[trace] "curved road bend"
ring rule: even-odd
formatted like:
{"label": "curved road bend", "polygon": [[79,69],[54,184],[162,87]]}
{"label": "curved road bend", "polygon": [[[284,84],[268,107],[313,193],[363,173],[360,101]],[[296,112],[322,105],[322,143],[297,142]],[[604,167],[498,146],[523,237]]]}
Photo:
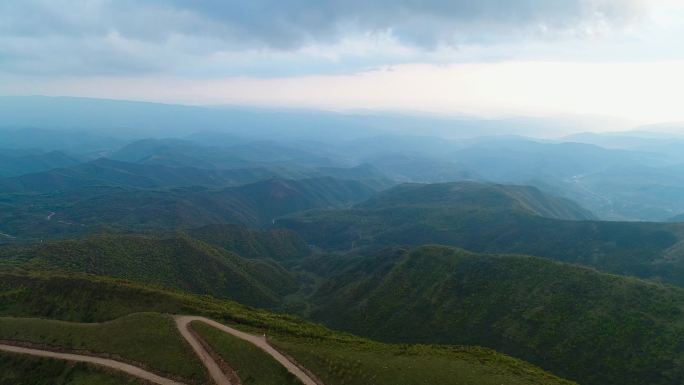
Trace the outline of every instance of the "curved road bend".
{"label": "curved road bend", "polygon": [[217,362],[213,359],[211,355],[193,333],[189,330],[189,324],[194,320],[194,317],[186,316],[174,316],[177,328],[185,340],[189,343],[196,354],[205,366],[216,385],[234,385],[223,371]]}
{"label": "curved road bend", "polygon": [[[219,382],[217,377],[214,377],[214,372],[217,368],[219,373],[221,373],[221,377],[228,381],[218,365],[211,357],[201,344],[189,330],[189,324],[194,321],[198,321],[230,334],[236,337],[251,343],[259,348],[271,356],[295,376],[305,385],[318,385],[312,378],[281,353],[268,344],[266,340],[260,337],[240,331],[210,319],[204,317],[181,315],[175,317],[176,324],[183,337],[189,342],[195,351],[205,364],[209,370],[217,384],[222,385],[231,385],[230,382]],[[214,365],[216,369],[209,368]],[[204,357],[208,358],[206,361]]]}
{"label": "curved road bend", "polygon": [[138,367],[114,360],[97,357],[66,353],[62,353],[36,349],[27,348],[10,345],[0,344],[0,351],[15,353],[75,362],[81,362],[106,367],[123,372],[135,377],[146,380],[159,385],[184,385],[183,383],[162,377]]}

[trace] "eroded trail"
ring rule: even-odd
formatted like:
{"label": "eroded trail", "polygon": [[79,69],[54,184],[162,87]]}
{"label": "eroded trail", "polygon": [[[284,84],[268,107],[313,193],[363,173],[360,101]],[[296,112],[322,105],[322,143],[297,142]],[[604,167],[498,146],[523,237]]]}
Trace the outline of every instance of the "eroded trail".
{"label": "eroded trail", "polygon": [[24,354],[41,357],[76,362],[81,362],[105,367],[126,373],[127,374],[156,384],[165,385],[184,385],[183,383],[162,377],[138,367],[121,362],[109,359],[91,356],[56,352],[16,346],[0,344],[0,351],[2,351],[19,354]]}
{"label": "eroded trail", "polygon": [[[210,366],[214,366],[220,371],[218,364],[212,358],[202,345],[189,330],[189,324],[194,321],[199,321],[253,344],[271,356],[295,376],[305,385],[319,385],[316,381],[281,353],[272,347],[264,338],[240,331],[205,317],[179,315],[175,316],[176,324],[181,333],[192,346],[200,357],[204,363],[205,361],[203,357],[207,357],[211,362],[207,368],[211,372]],[[229,382],[218,382],[216,378],[217,384],[223,385],[225,384],[234,385]],[[203,353],[197,352],[196,345],[200,348]],[[226,381],[229,379],[221,372]]]}

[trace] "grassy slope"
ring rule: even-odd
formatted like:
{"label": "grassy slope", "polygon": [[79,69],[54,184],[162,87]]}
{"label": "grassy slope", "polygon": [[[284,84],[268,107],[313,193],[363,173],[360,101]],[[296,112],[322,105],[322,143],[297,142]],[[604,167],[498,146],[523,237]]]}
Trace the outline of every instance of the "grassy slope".
{"label": "grassy slope", "polygon": [[315,339],[295,339],[284,336],[277,336],[270,341],[317,375],[327,385],[474,385],[491,385],[574,384],[549,374],[543,374],[536,368],[524,362],[499,354],[487,349],[471,347],[440,347],[432,345],[405,345],[385,344],[368,341],[327,341],[323,343]]}
{"label": "grassy slope", "polygon": [[[174,292],[158,290],[112,279],[91,277],[30,275],[0,272],[0,313],[5,315],[46,317],[80,321],[104,321],[141,311],[204,315],[220,321],[259,332],[264,332],[273,337],[287,349],[292,348],[292,354],[308,364],[311,349],[320,349],[321,357],[326,357],[330,365],[316,366],[317,374],[334,384],[344,384],[340,374],[347,365],[343,359],[338,366],[335,353],[343,343],[349,349],[344,352],[347,361],[371,360],[374,364],[358,368],[355,381],[366,378],[378,378],[387,376],[377,364],[389,356],[378,351],[369,341],[327,329],[321,326],[302,321],[297,318],[249,308],[232,302]],[[507,357],[492,351],[481,351],[477,354],[468,353],[466,348],[463,359],[472,363],[471,367],[471,377],[486,376],[478,380],[487,381],[491,373],[503,373],[511,379],[510,384],[516,384],[515,379],[520,377],[520,384],[544,384],[553,385],[566,383],[524,362]],[[411,376],[421,376],[424,370],[435,370],[435,377],[441,368],[432,366],[404,367]],[[358,353],[358,359],[353,358]]]}
{"label": "grassy slope", "polygon": [[183,235],[175,235],[165,238],[160,238],[131,235],[110,235],[104,234],[83,239],[53,242],[35,245],[24,250],[7,250],[6,255],[25,255],[25,266],[41,270],[61,270],[110,276],[181,289],[191,292],[233,299],[247,304],[263,306],[275,306],[281,296],[296,290],[296,284],[293,278],[282,268],[268,261],[250,260]]}
{"label": "grassy slope", "polygon": [[269,355],[250,343],[237,338],[200,322],[193,322],[191,326],[213,349],[226,362],[235,370],[243,385],[301,385],[300,381]]}
{"label": "grassy slope", "polygon": [[599,273],[593,270],[530,257],[481,255],[441,246],[429,246],[410,251],[389,250],[353,263],[334,280],[322,287],[315,301],[319,306],[313,317],[333,327],[388,341],[483,345],[520,357],[549,370],[587,385],[628,384],[671,384],[684,382],[684,370],[680,363],[684,361],[684,289]]}
{"label": "grassy slope", "polygon": [[5,353],[0,353],[0,385],[139,385],[148,383],[117,374],[95,369],[84,364],[72,364],[62,361]]}
{"label": "grassy slope", "polygon": [[65,348],[71,351],[80,351],[111,355],[114,358],[140,364],[159,373],[181,378],[192,383],[205,383],[207,379],[203,366],[177,331],[174,321],[170,317],[156,313],[137,313],[108,322],[97,324],[87,324],[30,318],[18,318],[0,317],[0,340],[15,341],[25,341],[45,346]]}

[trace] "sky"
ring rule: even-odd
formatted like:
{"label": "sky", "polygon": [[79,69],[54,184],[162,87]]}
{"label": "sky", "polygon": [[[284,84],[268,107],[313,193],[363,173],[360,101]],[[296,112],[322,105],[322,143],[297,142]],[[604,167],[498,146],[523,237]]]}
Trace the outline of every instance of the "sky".
{"label": "sky", "polygon": [[577,115],[615,118],[636,124],[684,121],[684,38],[684,0],[242,0],[0,0],[0,95],[64,95],[208,105],[244,105],[316,108],[331,110],[390,110],[489,117]]}

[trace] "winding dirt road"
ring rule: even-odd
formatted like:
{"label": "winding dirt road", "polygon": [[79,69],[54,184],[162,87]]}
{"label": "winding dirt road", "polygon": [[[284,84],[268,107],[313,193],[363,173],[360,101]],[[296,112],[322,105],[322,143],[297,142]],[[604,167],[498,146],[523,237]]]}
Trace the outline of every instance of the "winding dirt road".
{"label": "winding dirt road", "polygon": [[[184,315],[175,315],[174,319],[179,332],[191,346],[195,353],[205,366],[216,385],[238,385],[231,381],[194,333],[190,329],[190,323],[194,321],[201,322],[253,344],[271,356],[305,385],[320,385],[313,378],[289,359],[270,345],[264,338],[243,332],[210,319],[204,317]],[[122,362],[109,359],[91,356],[58,352],[0,344],[0,351],[37,356],[75,362],[80,362],[107,367],[160,385],[184,385],[184,384],[155,374],[138,367]]]}
{"label": "winding dirt road", "polygon": [[191,346],[208,371],[211,377],[214,381],[216,385],[234,385],[223,371],[217,362],[212,358],[211,354],[207,351],[203,345],[190,330],[189,325],[194,319],[189,316],[176,316],[175,319],[176,325],[179,331],[184,338]]}
{"label": "winding dirt road", "polygon": [[[271,356],[291,373],[295,376],[305,385],[319,385],[311,377],[281,353],[272,347],[264,338],[243,332],[207,318],[196,316],[179,315],[175,317],[177,327],[183,336],[191,345],[195,351],[205,364],[205,365],[218,385],[232,385],[226,376],[221,370],[217,363],[212,359],[210,354],[206,351],[202,345],[190,331],[189,326],[191,322],[196,321],[202,322],[236,337],[251,343],[259,348]],[[218,374],[214,378],[214,372]]]}
{"label": "winding dirt road", "polygon": [[76,362],[80,362],[102,366],[126,373],[132,376],[146,380],[159,385],[183,385],[183,383],[162,377],[150,372],[135,366],[114,360],[91,356],[65,353],[54,352],[50,351],[0,344],[0,351],[4,351],[12,353],[25,354],[41,357]]}

